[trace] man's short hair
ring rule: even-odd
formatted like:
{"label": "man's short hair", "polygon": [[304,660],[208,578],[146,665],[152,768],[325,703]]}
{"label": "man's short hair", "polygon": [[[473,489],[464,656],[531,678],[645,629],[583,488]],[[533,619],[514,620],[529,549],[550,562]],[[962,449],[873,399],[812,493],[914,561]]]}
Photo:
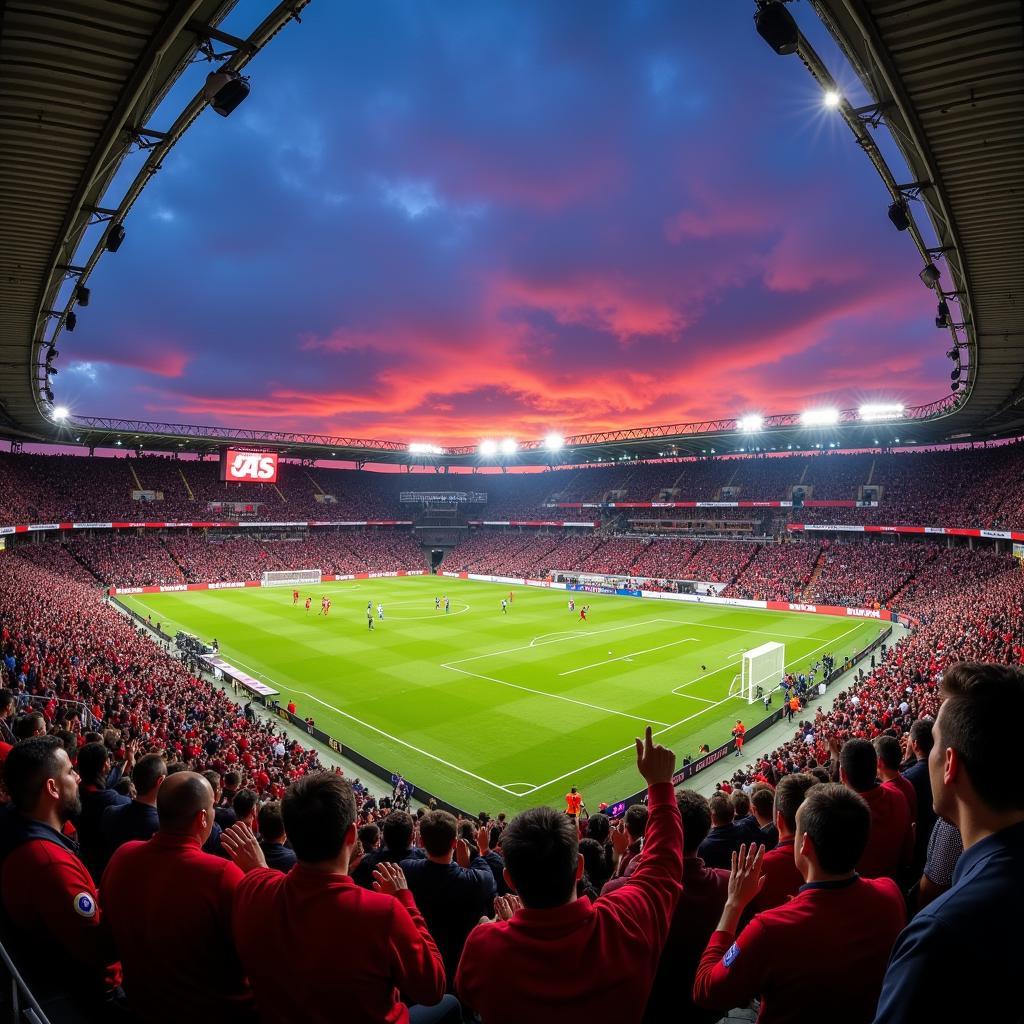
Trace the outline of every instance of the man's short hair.
{"label": "man's short hair", "polygon": [[909,734],[911,743],[917,746],[926,758],[934,745],[933,728],[934,723],[932,719],[920,719],[912,723]]}
{"label": "man's short hair", "polygon": [[7,790],[16,808],[24,813],[31,812],[36,806],[48,779],[56,777],[61,765],[59,751],[63,749],[58,738],[51,736],[40,736],[22,740],[15,744],[9,752],[4,767],[4,779]]}
{"label": "man's short hair", "polygon": [[167,776],[167,766],[163,757],[158,754],[145,754],[134,766],[131,777],[138,795],[150,794],[157,785],[159,780]]}
{"label": "man's short hair", "polygon": [[813,787],[821,784],[817,778],[807,773],[799,773],[785,776],[780,781],[774,795],[774,809],[781,816],[789,832],[795,832],[796,826],[796,813],[808,793]]}
{"label": "man's short hair", "polygon": [[750,799],[747,794],[740,790],[734,790],[730,797],[733,804],[735,818],[742,818],[748,816],[750,812]]}
{"label": "man's short hair", "polygon": [[206,778],[214,792],[216,798],[222,787],[222,778],[219,772],[211,769],[208,769],[200,773]]}
{"label": "man's short hair", "polygon": [[343,847],[346,836],[356,818],[355,799],[350,782],[331,772],[319,772],[302,777],[289,786],[282,801],[282,813],[289,841],[298,859],[309,864],[336,859]]}
{"label": "man's short hair", "polygon": [[1003,812],[1024,809],[1024,792],[1015,780],[1019,770],[1019,756],[1014,744],[1006,742],[1007,728],[1024,719],[1024,675],[1015,667],[993,664],[959,663],[946,669],[942,677],[941,694],[945,699],[941,707],[940,740],[943,748],[956,750],[972,786],[980,801],[992,810]]}
{"label": "man's short hair", "polygon": [[890,771],[898,771],[903,759],[903,755],[900,743],[895,737],[887,734],[883,734],[876,737],[872,742],[880,765]]}
{"label": "man's short hair", "polygon": [[711,814],[709,802],[703,795],[691,790],[680,790],[677,794],[677,805],[682,819],[684,844],[684,853],[693,854],[710,831],[711,825]]}
{"label": "man's short hair", "polygon": [[808,791],[797,813],[800,826],[813,843],[821,869],[830,874],[845,874],[854,870],[867,845],[871,826],[870,811],[864,798],[843,785],[831,784],[818,784]]}
{"label": "man's short hair", "polygon": [[376,848],[380,840],[380,830],[376,824],[371,822],[363,825],[358,830],[357,837],[364,851],[369,851]]}
{"label": "man's short hair", "polygon": [[458,823],[454,816],[445,810],[434,810],[429,812],[420,820],[420,835],[423,846],[427,853],[432,856],[443,857],[449,853],[458,834]]}
{"label": "man's short hair", "polygon": [[237,771],[232,770],[225,774],[223,782],[225,788],[232,789],[237,789],[241,783],[241,774]]}
{"label": "man's short hair", "polygon": [[9,689],[3,687],[0,691],[0,715],[9,710],[16,702],[15,694]]}
{"label": "man's short hair", "polygon": [[236,815],[236,819],[240,821],[248,817],[258,805],[258,796],[252,789],[242,789],[235,794],[232,800],[232,809]]}
{"label": "man's short hair", "polygon": [[610,820],[606,814],[598,812],[593,814],[587,819],[586,830],[587,836],[603,844],[608,840],[610,833]]}
{"label": "man's short hair", "polygon": [[712,817],[712,823],[718,825],[724,825],[733,821],[734,815],[734,807],[728,796],[722,792],[715,792],[709,800],[709,806]]}
{"label": "man's short hair", "polygon": [[536,807],[523,812],[515,817],[502,833],[502,851],[509,875],[524,904],[530,908],[543,909],[562,905],[569,900],[574,889],[579,855],[577,826],[571,817],[550,807]]}
{"label": "man's short hair", "polygon": [[775,793],[770,786],[763,784],[755,786],[750,797],[750,801],[757,815],[762,818],[771,819],[773,814],[775,799]]}
{"label": "man's short hair", "polygon": [[647,806],[642,804],[632,804],[626,811],[624,818],[625,827],[634,840],[644,837],[649,814]]}
{"label": "man's short hair", "polygon": [[16,740],[21,740],[31,738],[37,734],[40,723],[45,734],[46,726],[45,716],[40,711],[31,711],[16,717],[11,728]]}
{"label": "man's short hair", "polygon": [[396,852],[403,852],[411,846],[414,828],[414,823],[411,815],[404,811],[391,811],[380,826],[384,845],[390,850]]}
{"label": "man's short hair", "polygon": [[100,742],[91,742],[84,745],[78,753],[77,770],[84,784],[105,784],[104,769],[109,759],[110,753],[106,746]]}
{"label": "man's short hair", "polygon": [[851,788],[860,793],[872,788],[876,784],[878,759],[874,748],[870,741],[860,738],[849,739],[843,746],[840,755],[840,765]]}
{"label": "man's short hair", "polygon": [[261,806],[258,815],[258,830],[261,838],[265,841],[275,841],[285,834],[285,830],[280,801],[269,801]]}

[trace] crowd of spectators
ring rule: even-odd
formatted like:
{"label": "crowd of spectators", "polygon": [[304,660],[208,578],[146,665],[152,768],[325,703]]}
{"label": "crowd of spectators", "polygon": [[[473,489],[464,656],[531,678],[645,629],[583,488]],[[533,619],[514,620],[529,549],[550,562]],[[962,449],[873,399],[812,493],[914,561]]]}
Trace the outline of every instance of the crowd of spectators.
{"label": "crowd of spectators", "polygon": [[792,601],[802,600],[820,553],[820,545],[812,542],[760,546],[754,556],[736,580],[722,592],[722,596],[761,600]]}
{"label": "crowd of spectators", "polygon": [[937,556],[938,550],[930,545],[909,543],[866,542],[827,543],[823,545],[823,556],[819,575],[809,596],[819,603],[874,608],[888,606],[890,599],[908,584],[920,567]]}

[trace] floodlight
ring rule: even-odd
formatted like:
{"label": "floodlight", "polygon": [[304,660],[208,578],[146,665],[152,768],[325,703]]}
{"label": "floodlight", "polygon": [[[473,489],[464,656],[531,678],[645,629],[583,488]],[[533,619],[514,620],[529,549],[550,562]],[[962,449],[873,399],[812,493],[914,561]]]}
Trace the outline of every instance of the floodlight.
{"label": "floodlight", "polygon": [[48,350],[45,358],[48,363],[58,358],[60,354],[56,348],[51,346]]}
{"label": "floodlight", "polygon": [[951,390],[955,392],[959,390],[961,384],[957,381],[951,382]]}
{"label": "floodlight", "polygon": [[911,222],[908,209],[905,201],[901,198],[894,201],[888,208],[888,217],[894,226],[899,231],[906,231],[910,226]]}
{"label": "floodlight", "polygon": [[69,332],[74,331],[77,325],[77,314],[72,310],[67,313],[65,319],[65,329]]}
{"label": "floodlight", "polygon": [[54,400],[54,396],[52,390],[47,385],[44,389],[44,394],[47,400],[52,404]]}
{"label": "floodlight", "polygon": [[436,445],[425,443],[410,443],[408,449],[410,454],[431,455],[437,455],[442,454],[442,449]]}
{"label": "floodlight", "polygon": [[495,455],[498,449],[497,442],[490,440],[483,440],[479,446],[479,453],[481,456],[488,457]]}
{"label": "floodlight", "polygon": [[801,414],[801,421],[804,426],[820,426],[833,425],[837,423],[839,419],[839,411],[832,408],[821,408],[823,409],[809,410]]}
{"label": "floodlight", "polygon": [[941,319],[943,322],[948,321],[950,317],[950,313],[948,305],[944,299],[943,299],[938,302],[937,309],[937,319]]}
{"label": "floodlight", "polygon": [[126,232],[122,224],[116,223],[111,225],[108,230],[105,245],[106,250],[110,252],[117,252],[124,240]]}
{"label": "floodlight", "polygon": [[879,403],[861,405],[858,411],[861,420],[866,421],[888,420],[902,418],[904,414],[904,405],[897,403]]}
{"label": "floodlight", "polygon": [[517,444],[512,438],[506,438],[501,442],[500,449],[503,455],[511,455],[515,453],[517,449]]}
{"label": "floodlight", "polygon": [[951,371],[950,378],[951,380],[956,381],[960,379],[961,375],[961,366],[957,366]]}
{"label": "floodlight", "polygon": [[928,263],[920,272],[919,277],[925,285],[930,288],[934,288],[937,286],[941,273],[939,269],[932,263]]}
{"label": "floodlight", "polygon": [[550,433],[545,437],[544,444],[546,449],[553,451],[562,448],[564,444],[564,439],[559,433]]}
{"label": "floodlight", "polygon": [[758,414],[749,414],[742,417],[737,420],[737,425],[739,429],[745,432],[755,432],[761,430],[763,423],[763,417]]}
{"label": "floodlight", "polygon": [[52,417],[54,420],[61,421],[67,418],[69,414],[69,410],[64,406],[56,406],[52,411]]}
{"label": "floodlight", "polygon": [[75,290],[75,300],[79,306],[83,307],[88,306],[90,300],[91,292],[87,286],[83,285],[78,285]]}
{"label": "floodlight", "polygon": [[247,78],[234,71],[219,70],[208,74],[203,91],[204,98],[215,112],[222,116],[226,117],[249,95],[250,89]]}
{"label": "floodlight", "polygon": [[795,20],[780,0],[761,0],[755,15],[755,27],[758,33],[778,55],[787,55],[795,52],[798,45],[799,33]]}
{"label": "floodlight", "polygon": [[946,353],[946,356],[952,360],[959,360],[960,356],[959,347],[954,347]]}
{"label": "floodlight", "polygon": [[823,104],[828,109],[838,109],[842,98],[839,92],[833,89],[825,91],[823,98]]}

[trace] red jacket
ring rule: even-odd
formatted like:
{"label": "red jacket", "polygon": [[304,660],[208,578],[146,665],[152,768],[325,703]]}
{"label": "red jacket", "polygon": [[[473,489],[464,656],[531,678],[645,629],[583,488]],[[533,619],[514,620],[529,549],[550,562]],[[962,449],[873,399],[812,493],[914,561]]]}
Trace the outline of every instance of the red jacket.
{"label": "red jacket", "polygon": [[456,989],[463,1002],[479,1013],[486,1023],[542,1024],[591,1019],[627,1024],[641,1020],[682,885],[682,830],[672,785],[665,783],[650,787],[648,801],[650,814],[646,828],[643,855],[626,885],[592,903],[586,897],[552,909],[522,909],[510,921],[480,924],[469,934],[457,972]]}
{"label": "red jacket", "polygon": [[914,836],[908,804],[902,794],[893,788],[877,785],[871,789],[859,794],[867,801],[871,816],[871,828],[867,846],[857,866],[858,872],[865,878],[896,877],[911,864],[914,847]]}
{"label": "red jacket", "polygon": [[896,790],[902,793],[907,801],[912,822],[916,822],[917,818],[917,795],[913,785],[909,780],[901,774],[897,774],[893,779],[882,783],[883,787]]}
{"label": "red jacket", "polygon": [[762,911],[781,905],[795,895],[804,883],[804,879],[796,867],[794,859],[794,838],[782,839],[775,848],[765,854],[762,863],[762,869],[765,879],[762,889],[748,907],[746,913],[747,920]]}
{"label": "red jacket", "polygon": [[347,875],[322,873],[299,862],[287,875],[266,868],[248,872],[238,889],[232,918],[236,945],[255,992],[261,1020],[266,1024],[301,1021],[305,1024],[362,1024],[406,1024],[409,1015],[405,1003],[435,1005],[446,992],[442,958],[408,889],[392,897],[361,888]]}
{"label": "red jacket", "polygon": [[694,986],[694,1001],[699,1005],[723,1010],[746,1005],[756,996],[762,1000],[757,1024],[803,1024],[812,1019],[828,1020],[828,1024],[868,1024],[873,1018],[890,952],[905,921],[904,900],[892,879],[864,879],[854,875],[850,880],[807,884],[787,903],[758,915],[735,938],[731,932],[714,931],[700,963]]}
{"label": "red jacket", "polygon": [[231,908],[235,890],[244,875],[232,861],[202,852],[197,838],[159,832],[147,842],[128,842],[114,854],[103,876],[101,888],[105,908],[124,967],[124,987],[133,1009],[148,1021],[181,1024],[182,1020],[255,1021],[253,998],[231,941]]}

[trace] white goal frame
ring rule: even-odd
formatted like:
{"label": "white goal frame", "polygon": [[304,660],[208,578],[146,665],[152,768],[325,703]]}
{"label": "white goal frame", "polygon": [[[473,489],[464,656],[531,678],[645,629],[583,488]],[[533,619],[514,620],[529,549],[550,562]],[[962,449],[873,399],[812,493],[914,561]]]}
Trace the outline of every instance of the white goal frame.
{"label": "white goal frame", "polygon": [[322,571],[318,569],[296,570],[266,571],[261,574],[261,586],[266,587],[309,585],[313,584],[318,585],[322,582]]}
{"label": "white goal frame", "polygon": [[775,690],[779,685],[785,674],[785,648],[783,644],[775,642],[769,642],[742,654],[741,670],[737,695],[745,699],[748,704],[752,704]]}

